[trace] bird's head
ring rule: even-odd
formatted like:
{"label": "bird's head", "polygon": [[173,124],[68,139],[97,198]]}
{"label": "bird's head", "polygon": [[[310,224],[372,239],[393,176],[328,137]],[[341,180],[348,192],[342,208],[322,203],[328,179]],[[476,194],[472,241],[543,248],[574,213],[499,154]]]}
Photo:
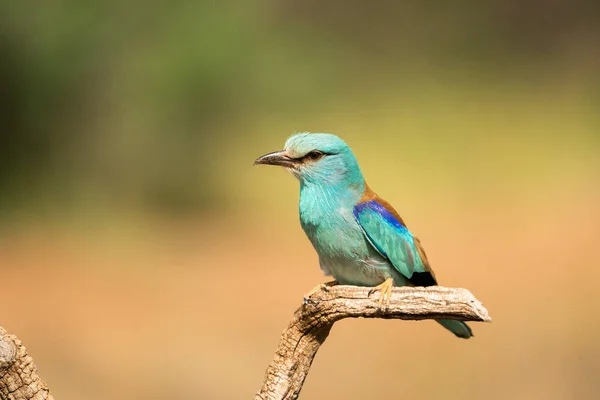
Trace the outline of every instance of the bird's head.
{"label": "bird's head", "polygon": [[292,136],[287,140],[283,150],[266,154],[255,160],[254,164],[262,164],[282,166],[292,173],[304,184],[340,185],[344,184],[351,185],[363,185],[364,181],[359,165],[350,147],[341,139],[333,134],[321,133],[300,133]]}

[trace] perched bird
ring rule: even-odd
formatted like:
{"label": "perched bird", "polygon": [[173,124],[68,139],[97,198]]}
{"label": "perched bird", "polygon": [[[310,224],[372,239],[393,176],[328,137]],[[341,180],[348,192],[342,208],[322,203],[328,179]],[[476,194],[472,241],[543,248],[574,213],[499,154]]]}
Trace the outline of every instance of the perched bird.
{"label": "perched bird", "polygon": [[[320,266],[325,275],[331,275],[340,284],[375,287],[371,291],[380,290],[380,308],[385,297],[389,306],[392,286],[430,286],[438,284],[419,240],[411,233],[398,213],[391,205],[376,194],[366,183],[356,158],[349,146],[336,135],[321,133],[300,133],[290,137],[285,144],[284,150],[269,153],[255,160],[254,164],[262,164],[282,166],[295,175],[300,182],[300,192],[299,207],[301,226],[318,254]],[[464,322],[452,320],[436,320],[460,338],[470,338],[474,334]]]}

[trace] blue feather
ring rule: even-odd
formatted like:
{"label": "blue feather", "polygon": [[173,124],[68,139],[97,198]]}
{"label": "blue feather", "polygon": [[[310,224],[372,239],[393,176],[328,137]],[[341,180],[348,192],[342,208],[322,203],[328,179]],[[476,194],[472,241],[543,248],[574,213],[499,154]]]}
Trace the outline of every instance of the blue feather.
{"label": "blue feather", "polygon": [[409,232],[407,228],[391,213],[382,205],[375,200],[366,202],[360,203],[354,207],[354,215],[358,220],[358,215],[362,212],[367,208],[376,212],[380,214],[384,219],[395,227],[402,231]]}
{"label": "blue feather", "polygon": [[360,203],[354,207],[354,214],[357,221],[372,245],[391,262],[392,266],[408,279],[412,278],[414,272],[425,272],[425,267],[415,247],[413,237],[409,230],[403,225],[384,207],[376,201],[368,201],[370,202]]}

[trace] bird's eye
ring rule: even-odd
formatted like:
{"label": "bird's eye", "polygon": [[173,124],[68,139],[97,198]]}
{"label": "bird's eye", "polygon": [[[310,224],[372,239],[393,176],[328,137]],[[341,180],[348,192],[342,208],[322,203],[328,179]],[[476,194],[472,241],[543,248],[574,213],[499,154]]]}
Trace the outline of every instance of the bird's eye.
{"label": "bird's eye", "polygon": [[320,151],[315,150],[310,152],[304,157],[311,160],[318,160],[325,154]]}

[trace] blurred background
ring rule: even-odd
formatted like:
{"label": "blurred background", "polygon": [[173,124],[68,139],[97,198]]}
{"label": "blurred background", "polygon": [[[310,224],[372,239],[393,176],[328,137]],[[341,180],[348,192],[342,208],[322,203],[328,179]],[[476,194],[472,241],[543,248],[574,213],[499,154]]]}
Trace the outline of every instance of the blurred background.
{"label": "blurred background", "polygon": [[476,337],[468,342],[456,339],[433,322],[346,320],[337,324],[317,356],[302,393],[302,399],[440,399],[597,399],[600,395],[599,245],[600,227],[600,2],[547,0],[468,2],[267,0],[245,1],[63,1],[0,2],[0,197],[0,325],[22,339],[57,399],[248,399],[259,388],[282,331],[306,292],[325,279],[321,274],[315,254],[299,226],[297,212],[298,182],[279,168],[251,167],[255,157],[282,148],[287,137],[297,131],[337,133],[352,146],[371,186],[398,209],[413,232],[420,237],[442,285],[468,288],[490,309],[493,324],[472,323]]}

